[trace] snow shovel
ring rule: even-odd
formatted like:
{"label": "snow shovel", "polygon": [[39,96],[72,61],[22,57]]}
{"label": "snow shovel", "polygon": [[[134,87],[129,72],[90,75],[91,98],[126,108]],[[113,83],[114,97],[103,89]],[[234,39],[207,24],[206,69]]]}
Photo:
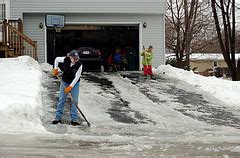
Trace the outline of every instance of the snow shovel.
{"label": "snow shovel", "polygon": [[[68,93],[72,101],[74,101],[75,104],[79,112],[87,123],[88,127],[90,127],[90,125],[91,125],[82,112],[78,106],[78,104],[73,98],[71,94],[72,93]],[[59,76],[57,74],[57,77],[61,83],[61,80]],[[65,86],[63,84],[61,85]],[[64,87],[64,88],[65,88],[66,87]]]}

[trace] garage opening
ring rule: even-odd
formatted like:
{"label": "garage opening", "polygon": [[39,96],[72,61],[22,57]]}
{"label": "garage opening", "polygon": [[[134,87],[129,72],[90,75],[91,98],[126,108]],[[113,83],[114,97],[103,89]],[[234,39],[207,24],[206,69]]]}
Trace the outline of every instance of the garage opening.
{"label": "garage opening", "polygon": [[78,50],[80,54],[80,59],[84,66],[84,70],[89,71],[99,71],[104,68],[104,71],[125,70],[131,71],[134,70],[139,70],[139,24],[129,25],[82,25],[84,24],[79,25],[67,24],[64,28],[55,30],[55,32],[53,28],[47,28],[47,63],[53,64],[55,57],[60,56],[66,56],[67,53],[74,49]]}

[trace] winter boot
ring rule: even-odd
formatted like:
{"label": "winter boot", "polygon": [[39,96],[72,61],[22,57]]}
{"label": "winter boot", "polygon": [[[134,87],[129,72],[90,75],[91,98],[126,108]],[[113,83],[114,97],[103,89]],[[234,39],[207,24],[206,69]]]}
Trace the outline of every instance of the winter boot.
{"label": "winter boot", "polygon": [[152,80],[156,80],[156,77],[152,76],[151,77]]}
{"label": "winter boot", "polygon": [[56,119],[52,121],[52,124],[56,124],[61,123],[61,120]]}
{"label": "winter boot", "polygon": [[71,121],[71,125],[76,126],[81,124],[76,121]]}

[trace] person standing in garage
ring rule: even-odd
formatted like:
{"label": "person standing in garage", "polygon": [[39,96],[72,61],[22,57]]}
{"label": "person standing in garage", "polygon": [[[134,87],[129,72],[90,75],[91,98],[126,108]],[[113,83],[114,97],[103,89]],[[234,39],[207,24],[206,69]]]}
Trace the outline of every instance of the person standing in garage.
{"label": "person standing in garage", "polygon": [[150,44],[147,50],[145,50],[145,47],[142,53],[141,52],[141,56],[143,56],[142,61],[144,73],[145,78],[147,79],[147,75],[148,75],[152,78],[150,79],[154,79],[155,80],[156,79],[153,74],[152,70],[152,66],[153,52],[153,48]]}
{"label": "person standing in garage", "polygon": [[120,70],[121,70],[122,66],[122,57],[120,53],[120,49],[116,49],[116,51],[113,57],[114,69],[115,71]]}
{"label": "person standing in garage", "polygon": [[72,50],[66,57],[58,57],[55,59],[53,73],[54,76],[58,76],[58,67],[59,63],[63,63],[63,66],[62,70],[63,72],[62,79],[60,87],[59,98],[57,105],[56,115],[55,120],[52,121],[52,124],[56,124],[61,123],[61,119],[63,114],[64,106],[67,96],[70,91],[71,94],[73,99],[70,111],[71,117],[71,125],[75,126],[80,125],[77,121],[78,117],[77,105],[75,104],[78,103],[79,91],[80,82],[80,78],[82,71],[82,67],[83,67],[79,60],[79,56],[77,51],[76,50]]}

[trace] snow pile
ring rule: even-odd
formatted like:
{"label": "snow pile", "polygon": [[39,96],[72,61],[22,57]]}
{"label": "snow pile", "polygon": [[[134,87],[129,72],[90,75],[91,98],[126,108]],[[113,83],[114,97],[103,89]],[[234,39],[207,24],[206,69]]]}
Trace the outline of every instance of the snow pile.
{"label": "snow pile", "polygon": [[0,74],[1,78],[0,83],[1,86],[0,91],[0,127],[1,125],[0,132],[38,132],[45,131],[45,128],[41,124],[40,118],[42,114],[42,99],[41,94],[42,86],[41,84],[42,72],[38,63],[33,59],[27,56],[23,56],[16,58],[4,58],[0,59]]}
{"label": "snow pile", "polygon": [[181,69],[176,68],[169,65],[162,65],[157,68],[157,71],[160,76],[164,76],[172,78],[176,78],[184,81],[197,87],[202,89],[207,92],[213,96],[226,103],[226,105],[233,106],[240,106],[239,94],[240,90],[240,81],[234,81],[224,80],[219,78],[213,77],[207,77],[196,74],[195,75],[192,71],[188,71]]}
{"label": "snow pile", "polygon": [[53,65],[51,65],[47,63],[42,63],[41,66],[42,71],[49,72],[51,72],[53,68]]}

